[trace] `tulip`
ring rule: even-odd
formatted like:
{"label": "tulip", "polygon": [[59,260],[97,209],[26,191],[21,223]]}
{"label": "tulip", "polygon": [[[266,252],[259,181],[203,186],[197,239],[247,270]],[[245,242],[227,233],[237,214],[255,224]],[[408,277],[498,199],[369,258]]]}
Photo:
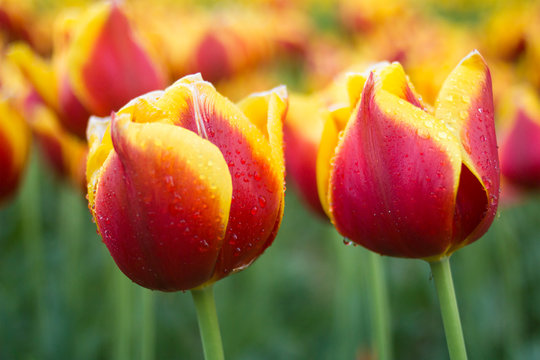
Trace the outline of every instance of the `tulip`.
{"label": "tulip", "polygon": [[13,194],[17,188],[23,174],[28,157],[30,141],[30,135],[24,120],[10,102],[2,96],[0,100],[0,167],[2,170],[2,176],[0,176],[0,202],[3,202]]}
{"label": "tulip", "polygon": [[107,120],[94,119],[88,128],[90,150],[87,168],[89,202],[100,233],[120,269],[135,282],[145,287],[165,291],[187,290],[210,283],[246,267],[270,245],[276,234],[283,213],[283,166],[281,123],[287,106],[284,88],[252,95],[235,106],[215,91],[211,84],[203,81],[199,74],[183,78],[162,92],[153,92],[132,101],[111,117],[110,125],[102,135]]}
{"label": "tulip", "polygon": [[[321,217],[328,218],[322,207],[317,188],[317,154],[323,130],[323,125],[329,118],[342,116],[348,113],[347,75],[362,65],[355,65],[335,78],[333,82],[323,90],[310,96],[303,96],[297,95],[291,96],[287,119],[284,127],[285,151],[288,174],[294,182],[302,198],[312,211]],[[390,322],[384,267],[379,255],[369,252],[368,257],[369,269],[366,269],[370,284],[369,294],[373,319],[372,327],[374,351],[378,359],[385,360],[392,358]],[[340,278],[343,283],[353,283],[354,279],[350,270],[351,266],[356,267],[358,260],[353,258],[348,258],[341,253],[344,249],[338,248],[336,253],[341,274]],[[344,321],[338,329],[336,336],[344,343],[337,345],[345,353],[339,353],[341,357],[349,356],[347,349],[352,347],[342,335],[342,330],[348,325]],[[343,309],[347,307],[343,302],[346,297],[338,296],[336,308]],[[359,83],[349,79],[351,89],[358,89]],[[345,238],[344,244],[351,244]],[[359,77],[363,84],[364,78]]]}
{"label": "tulip", "polygon": [[85,142],[63,128],[56,114],[36,97],[35,92],[26,97],[24,113],[32,131],[46,161],[58,176],[68,180],[80,190],[86,192],[86,180],[85,175],[86,159],[88,148]]}
{"label": "tulip", "polygon": [[433,110],[421,101],[399,63],[380,64],[368,74],[350,73],[348,84],[349,104],[335,110],[324,128],[317,161],[317,180],[322,205],[339,232],[345,237],[379,254],[394,256],[429,260],[438,291],[451,359],[466,358],[466,352],[452,283],[448,257],[456,250],[480,238],[487,230],[495,217],[499,196],[499,169],[493,117],[493,102],[490,73],[483,58],[476,50],[462,60],[443,83]]}
{"label": "tulip", "polygon": [[511,93],[510,99],[512,108],[507,115],[507,124],[504,133],[501,145],[501,171],[507,181],[513,185],[524,188],[540,188],[540,99],[533,89],[528,87],[523,87]]}
{"label": "tulip", "polygon": [[99,116],[108,116],[112,110],[117,110],[132,98],[152,90],[160,89],[164,87],[166,80],[161,69],[153,58],[148,48],[130,23],[123,9],[115,2],[107,2],[92,7],[78,17],[76,25],[73,29],[73,38],[67,51],[66,67],[70,82],[76,95],[92,114]]}
{"label": "tulip", "polygon": [[199,317],[205,352],[222,353],[214,308],[206,306],[214,301],[207,291],[212,283],[251,264],[273,242],[281,221],[284,204],[284,163],[282,145],[282,123],[287,107],[285,87],[249,96],[236,106],[218,93],[210,83],[203,81],[201,75],[191,75],[181,79],[164,91],[150,93],[133,100],[108,119],[91,118],[88,131],[90,148],[87,167],[89,205],[102,238],[118,266],[131,280],[144,287],[165,291],[192,290]]}
{"label": "tulip", "polygon": [[118,109],[132,98],[152,90],[162,88],[166,81],[162,71],[128,20],[122,8],[116,3],[102,3],[88,8],[85,12],[77,13],[68,12],[59,16],[55,24],[55,42],[51,61],[43,59],[32,51],[26,44],[16,44],[10,49],[9,56],[19,67],[42,99],[56,114],[61,123],[67,130],[83,139],[90,114],[105,116]]}
{"label": "tulip", "polygon": [[399,64],[395,63],[384,66],[369,74],[360,97],[349,87],[351,99],[350,115],[328,121],[323,132],[321,149],[318,156],[318,184],[323,206],[341,234],[379,254],[402,257],[435,259],[447,256],[457,249],[476,240],[485,233],[493,220],[497,209],[499,192],[499,171],[493,119],[493,105],[489,70],[480,54],[474,51],[454,69],[444,83],[432,114],[416,94]]}
{"label": "tulip", "polygon": [[326,113],[322,104],[314,97],[296,95],[291,97],[289,109],[284,127],[285,153],[288,174],[294,182],[301,197],[314,213],[326,217],[320,202],[317,190],[316,169],[317,153],[320,141],[325,117]]}

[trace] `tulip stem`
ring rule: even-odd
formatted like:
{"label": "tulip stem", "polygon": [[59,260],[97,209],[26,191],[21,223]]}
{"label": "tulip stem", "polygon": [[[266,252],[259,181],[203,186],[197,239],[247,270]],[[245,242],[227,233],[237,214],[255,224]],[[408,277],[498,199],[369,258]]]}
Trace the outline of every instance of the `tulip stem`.
{"label": "tulip stem", "polygon": [[38,161],[37,154],[34,150],[30,155],[30,161],[20,195],[20,208],[21,212],[20,217],[22,224],[21,233],[25,250],[28,274],[28,285],[31,287],[35,321],[33,323],[35,333],[30,336],[30,339],[37,339],[36,357],[40,358],[44,356],[45,348],[45,340],[49,333],[47,330],[47,316],[45,302],[44,276],[45,270],[44,248],[42,235],[41,198],[40,189],[41,191],[40,167]]}
{"label": "tulip stem", "polygon": [[142,321],[140,345],[141,360],[150,360],[154,359],[155,328],[154,301],[154,293],[148,289],[140,288],[141,313]]}
{"label": "tulip stem", "polygon": [[217,315],[213,291],[213,284],[205,287],[191,291],[194,303],[195,303],[201,338],[205,360],[223,360],[224,356],[221,337]]}
{"label": "tulip stem", "polygon": [[459,313],[450,267],[449,258],[445,257],[437,261],[429,262],[436,288],[439,300],[443,321],[447,342],[449,352],[451,360],[466,360],[467,356],[463,334]]}
{"label": "tulip stem", "polygon": [[388,360],[392,358],[392,353],[389,309],[388,296],[385,280],[385,273],[381,255],[370,251],[369,252],[371,271],[369,278],[371,290],[371,308],[373,312],[372,319],[372,331],[374,335],[374,344],[378,360]]}

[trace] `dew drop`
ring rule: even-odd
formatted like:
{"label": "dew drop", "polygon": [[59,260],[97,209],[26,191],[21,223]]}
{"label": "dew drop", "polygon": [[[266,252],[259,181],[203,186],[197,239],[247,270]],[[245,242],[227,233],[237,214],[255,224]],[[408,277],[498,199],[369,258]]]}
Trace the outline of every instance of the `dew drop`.
{"label": "dew drop", "polygon": [[351,245],[352,242],[346,238],[343,238],[343,244],[347,246]]}
{"label": "dew drop", "polygon": [[263,195],[259,196],[258,201],[261,208],[264,208],[266,205],[266,199]]}
{"label": "dew drop", "polygon": [[252,211],[250,211],[252,215],[255,215],[257,213],[258,209],[255,205],[251,210]]}

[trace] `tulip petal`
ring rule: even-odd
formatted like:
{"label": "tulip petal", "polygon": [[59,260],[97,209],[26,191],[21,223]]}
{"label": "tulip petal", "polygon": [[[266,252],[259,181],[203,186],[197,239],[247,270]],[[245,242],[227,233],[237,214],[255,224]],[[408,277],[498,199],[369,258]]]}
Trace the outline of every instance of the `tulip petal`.
{"label": "tulip petal", "polygon": [[137,96],[152,90],[162,88],[165,83],[165,79],[143,47],[133,30],[126,16],[116,2],[99,5],[93,8],[82,21],[70,47],[67,60],[69,75],[76,94],[89,109],[96,115],[103,116],[109,115],[111,111],[117,110],[129,100]]}
{"label": "tulip petal", "polygon": [[460,150],[457,141],[444,125],[415,105],[384,90],[376,90],[373,73],[366,83],[359,105],[353,114],[338,144],[332,167],[329,188],[330,215],[332,220],[341,234],[356,241],[373,251],[387,255],[417,258],[423,258],[444,253],[451,246],[453,223],[454,200],[461,168]]}
{"label": "tulip petal", "polygon": [[15,190],[24,170],[24,165],[27,159],[30,141],[30,136],[24,120],[12,107],[6,100],[0,99],[0,169],[2,169],[2,176],[0,176],[0,201],[12,194]]}
{"label": "tulip petal", "polygon": [[[469,235],[464,245],[477,239],[485,232],[492,222],[495,216],[498,204],[500,179],[499,178],[499,166],[493,116],[494,116],[491,78],[489,70],[483,58],[477,51],[473,51],[453,70],[444,83],[441,89],[435,105],[435,116],[445,122],[461,140],[463,163],[482,185],[482,189],[475,186],[482,194],[478,194],[474,197],[479,202],[476,206],[482,214],[480,222]],[[456,206],[461,206],[459,198]]]}
{"label": "tulip petal", "polygon": [[200,285],[211,279],[226,231],[232,194],[232,182],[226,162],[218,148],[190,131],[180,127],[159,123],[132,123],[129,115],[120,114],[112,122],[112,140],[114,147],[102,167],[95,197],[95,210],[97,225],[105,243],[121,270],[136,283],[149,288],[167,291],[186,290]]}
{"label": "tulip petal", "polygon": [[50,164],[57,174],[70,180],[79,188],[85,190],[86,188],[85,174],[87,146],[85,142],[62,128],[55,113],[41,102],[33,105],[32,109],[27,112],[27,119],[46,160]]}
{"label": "tulip petal", "polygon": [[377,72],[379,78],[378,85],[380,89],[388,92],[420,108],[424,108],[421,103],[419,97],[415,92],[412,84],[405,73],[403,68],[400,63],[395,62],[388,65],[382,63]]}
{"label": "tulip petal", "polygon": [[56,111],[59,111],[58,85],[54,71],[51,64],[42,59],[39,55],[35,54],[31,48],[26,44],[18,43],[12,46],[11,46],[8,52],[8,57],[21,71],[34,88],[44,102]]}
{"label": "tulip petal", "polygon": [[[540,124],[534,120],[533,116],[523,109],[519,109],[516,114],[514,123],[501,148],[501,165],[504,176],[513,183],[525,187],[538,187],[540,183]],[[537,118],[540,119],[540,110],[537,114]]]}
{"label": "tulip petal", "polygon": [[59,119],[63,126],[72,133],[76,135],[80,138],[84,139],[86,131],[88,120],[91,114],[89,112],[75,95],[71,86],[68,81],[67,76],[64,75],[59,85]]}
{"label": "tulip petal", "polygon": [[283,182],[284,163],[282,151],[278,145],[272,148],[271,144],[281,145],[281,129],[286,101],[280,97],[279,90],[270,95],[267,103],[268,113],[267,136],[255,125],[230,101],[217,93],[211,84],[202,80],[199,74],[183,78],[167,89],[157,103],[157,107],[169,111],[169,118],[174,120],[176,124],[192,131],[207,139],[220,149],[229,167],[233,184],[233,197],[227,234],[216,270],[216,280],[231,272],[244,268],[262,252],[276,223],[280,221],[280,207],[284,192]]}
{"label": "tulip petal", "polygon": [[292,177],[297,186],[299,193],[312,210],[321,215],[326,216],[319,199],[317,187],[316,171],[317,155],[322,132],[324,125],[322,115],[325,111],[319,101],[313,97],[296,95],[290,97],[290,104],[284,128],[285,147],[287,171]]}

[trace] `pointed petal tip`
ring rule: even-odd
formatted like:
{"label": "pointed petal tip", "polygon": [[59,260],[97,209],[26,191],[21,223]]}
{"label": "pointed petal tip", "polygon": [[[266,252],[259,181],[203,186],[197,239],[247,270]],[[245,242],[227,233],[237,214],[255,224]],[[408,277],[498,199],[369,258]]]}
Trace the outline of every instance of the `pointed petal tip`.
{"label": "pointed petal tip", "polygon": [[468,55],[463,58],[457,66],[457,67],[462,66],[470,66],[487,67],[487,63],[483,56],[481,54],[477,49],[472,50]]}

